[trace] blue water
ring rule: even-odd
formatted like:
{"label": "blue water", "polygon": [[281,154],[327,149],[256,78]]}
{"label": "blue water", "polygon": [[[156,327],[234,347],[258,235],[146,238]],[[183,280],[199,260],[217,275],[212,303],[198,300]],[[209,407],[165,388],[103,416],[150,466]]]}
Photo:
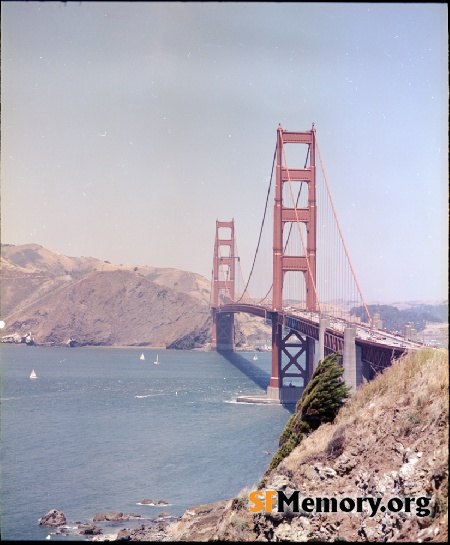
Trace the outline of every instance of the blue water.
{"label": "blue water", "polygon": [[[267,467],[277,446],[279,436],[290,414],[283,406],[234,403],[237,395],[263,394],[270,374],[270,353],[261,353],[257,362],[252,361],[252,353],[237,354],[229,361],[216,352],[159,350],[160,365],[153,365],[157,351],[144,349],[145,361],[139,359],[142,350],[91,348],[42,348],[1,344],[1,539],[6,540],[44,540],[51,530],[38,525],[38,519],[53,508],[63,511],[71,528],[79,521],[89,523],[97,512],[121,511],[127,514],[138,513],[144,518],[154,518],[163,510],[175,516],[181,515],[187,507],[234,497],[245,487],[254,488]],[[142,499],[166,500],[170,506],[138,505]],[[69,539],[84,539],[74,529]],[[33,380],[28,377],[34,367],[38,378]],[[69,538],[52,535],[51,539],[65,540]]]}

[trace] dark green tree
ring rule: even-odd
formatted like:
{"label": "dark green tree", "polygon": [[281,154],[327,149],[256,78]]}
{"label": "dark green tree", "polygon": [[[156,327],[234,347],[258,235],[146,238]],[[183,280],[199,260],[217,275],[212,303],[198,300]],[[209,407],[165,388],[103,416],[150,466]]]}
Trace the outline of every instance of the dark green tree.
{"label": "dark green tree", "polygon": [[280,437],[278,449],[271,461],[268,470],[274,469],[302,440],[305,436],[318,428],[322,423],[333,422],[344,400],[350,396],[350,389],[341,379],[344,369],[338,364],[340,355],[332,354],[320,362],[296,406],[296,411],[289,419]]}

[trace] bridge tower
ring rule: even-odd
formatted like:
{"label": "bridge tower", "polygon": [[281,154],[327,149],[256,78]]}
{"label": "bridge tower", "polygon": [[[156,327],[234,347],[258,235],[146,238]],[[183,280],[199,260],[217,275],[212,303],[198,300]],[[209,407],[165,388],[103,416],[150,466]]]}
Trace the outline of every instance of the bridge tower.
{"label": "bridge tower", "polygon": [[[218,312],[218,308],[220,304],[230,303],[234,302],[235,296],[235,242],[234,219],[228,222],[223,222],[216,220],[216,232],[214,249],[213,268],[213,300],[212,304],[213,318],[212,348],[221,351],[233,351],[235,347],[234,313]],[[228,236],[223,234],[222,229],[229,229]]]}
{"label": "bridge tower", "polygon": [[[302,388],[284,385],[284,379],[302,377],[304,387],[308,383],[313,373],[315,340],[307,336],[302,337],[299,333],[291,329],[286,333],[279,315],[283,310],[283,285],[285,272],[296,271],[303,273],[306,289],[306,310],[316,311],[316,222],[317,218],[316,207],[315,130],[304,132],[285,132],[280,125],[277,132],[277,155],[273,237],[273,287],[272,310],[272,367],[270,383],[267,392],[269,397],[284,402],[292,402],[300,398]],[[306,251],[304,255],[284,255],[283,233],[285,225],[299,222],[306,226]],[[283,187],[286,182],[306,182],[308,189],[308,205],[304,208],[290,208],[283,205]],[[309,165],[304,168],[290,168],[286,163],[284,152],[284,144],[299,144],[308,146]],[[305,353],[306,362],[304,368],[300,363],[300,358]],[[283,353],[288,359],[287,365],[283,366],[282,357]]]}

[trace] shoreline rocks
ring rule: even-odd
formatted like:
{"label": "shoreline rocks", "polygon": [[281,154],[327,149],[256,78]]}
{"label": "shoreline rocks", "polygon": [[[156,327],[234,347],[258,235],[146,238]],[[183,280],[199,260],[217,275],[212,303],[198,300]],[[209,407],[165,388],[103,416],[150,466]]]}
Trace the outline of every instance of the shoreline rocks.
{"label": "shoreline rocks", "polygon": [[113,512],[111,513],[97,513],[93,518],[93,522],[119,522],[128,521],[132,517],[140,517],[140,515],[126,515],[122,512]]}
{"label": "shoreline rocks", "polygon": [[155,500],[149,499],[145,499],[138,503],[144,505],[158,506],[159,505],[168,505],[170,504],[166,501],[161,499],[157,501]]}
{"label": "shoreline rocks", "polygon": [[79,524],[77,528],[81,531],[79,533],[82,535],[98,535],[103,534],[103,530],[100,528],[94,525],[90,524]]}
{"label": "shoreline rocks", "polygon": [[153,541],[157,542],[169,540],[166,531],[169,523],[165,521],[159,521],[147,526],[143,524],[138,528],[132,529],[128,528],[124,528],[119,531],[115,540],[116,541]]}
{"label": "shoreline rocks", "polygon": [[51,509],[42,517],[38,521],[40,525],[54,527],[62,526],[67,524],[66,518],[63,512],[55,509]]}
{"label": "shoreline rocks", "polygon": [[[137,513],[127,514],[119,512],[109,512],[103,513],[99,512],[92,517],[92,522],[88,521],[83,522],[79,520],[75,522],[75,534],[86,536],[89,541],[109,541],[114,540],[125,541],[163,541],[167,537],[165,533],[167,526],[177,518],[167,512],[161,512],[153,517],[144,519],[149,523],[146,525],[142,524],[142,515]],[[55,528],[57,534],[66,536],[73,535],[74,529],[74,525],[71,530],[67,526],[67,520],[64,513],[55,509],[51,509],[45,515],[38,519],[39,525]],[[164,500],[160,500],[156,502],[152,500],[146,500],[148,505],[160,506],[165,505],[170,505]],[[127,527],[117,528],[117,524],[125,523],[126,522],[132,523],[131,527]],[[110,528],[114,529],[112,535]]]}

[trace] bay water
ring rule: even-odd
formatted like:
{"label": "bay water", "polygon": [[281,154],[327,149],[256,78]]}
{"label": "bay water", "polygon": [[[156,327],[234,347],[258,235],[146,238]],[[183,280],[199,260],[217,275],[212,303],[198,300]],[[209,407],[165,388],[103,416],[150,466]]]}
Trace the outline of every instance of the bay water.
{"label": "bay water", "polygon": [[[271,353],[258,353],[258,361],[253,361],[253,353],[239,353],[225,356],[216,352],[110,348],[48,348],[1,344],[0,348],[1,368],[1,413],[0,457],[1,466],[1,540],[84,540],[76,528],[76,522],[90,523],[96,513],[120,511],[126,514],[140,514],[143,522],[157,517],[162,510],[179,517],[188,507],[235,497],[243,488],[254,489],[266,469],[277,447],[279,437],[290,415],[284,406],[236,403],[238,395],[264,395],[270,376]],[[68,537],[55,534],[54,530],[39,525],[37,520],[53,508],[64,512],[71,532]],[[164,500],[170,505],[141,505],[143,499]],[[38,378],[29,379],[33,368]],[[158,354],[159,365],[153,364]]]}

